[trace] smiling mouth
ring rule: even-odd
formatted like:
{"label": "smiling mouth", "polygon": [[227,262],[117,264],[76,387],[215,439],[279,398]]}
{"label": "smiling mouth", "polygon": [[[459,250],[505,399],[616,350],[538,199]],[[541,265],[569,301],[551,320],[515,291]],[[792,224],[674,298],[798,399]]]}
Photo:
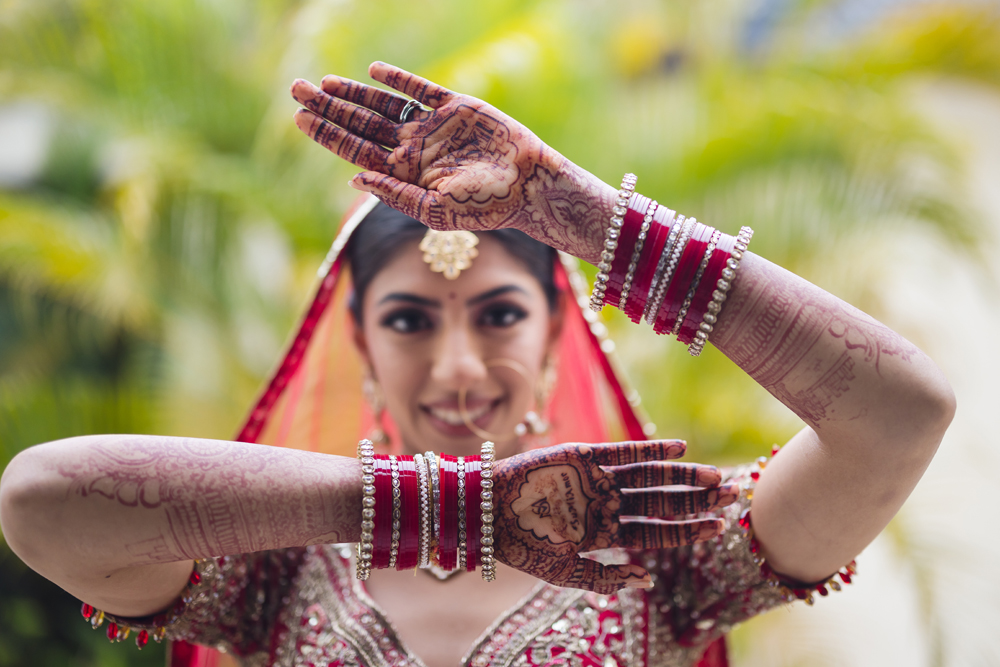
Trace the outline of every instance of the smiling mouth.
{"label": "smiling mouth", "polygon": [[448,426],[455,427],[466,427],[468,421],[481,426],[478,422],[489,415],[501,402],[502,397],[494,400],[485,402],[473,408],[466,410],[464,419],[461,411],[457,408],[448,408],[437,406],[423,406],[423,410],[432,417]]}

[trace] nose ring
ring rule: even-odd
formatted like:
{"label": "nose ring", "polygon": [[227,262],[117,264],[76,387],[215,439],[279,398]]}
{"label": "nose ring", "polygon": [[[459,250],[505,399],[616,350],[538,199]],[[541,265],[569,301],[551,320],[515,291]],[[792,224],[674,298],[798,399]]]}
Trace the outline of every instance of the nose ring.
{"label": "nose ring", "polygon": [[[461,387],[458,394],[459,413],[464,425],[477,436],[485,440],[503,441],[506,436],[489,432],[476,426],[469,416],[467,408],[467,391],[466,387]],[[516,371],[530,386],[528,369],[522,364],[514,360],[505,358],[496,358],[484,362],[484,367],[488,368],[497,367],[506,367]],[[515,427],[513,435],[521,435]]]}

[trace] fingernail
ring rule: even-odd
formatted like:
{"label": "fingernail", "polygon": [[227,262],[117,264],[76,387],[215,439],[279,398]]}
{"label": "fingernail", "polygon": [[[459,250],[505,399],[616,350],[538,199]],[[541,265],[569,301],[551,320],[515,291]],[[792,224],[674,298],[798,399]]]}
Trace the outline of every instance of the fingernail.
{"label": "fingernail", "polygon": [[651,579],[644,579],[646,580],[633,581],[629,581],[626,585],[626,587],[636,589],[652,589],[654,585]]}
{"label": "fingernail", "polygon": [[701,485],[710,486],[718,485],[721,481],[721,473],[718,469],[713,467],[713,468],[701,470],[698,475],[698,480]]}
{"label": "fingernail", "polygon": [[700,539],[710,539],[717,536],[723,532],[724,527],[721,521],[717,521],[709,523],[703,524],[699,532]]}

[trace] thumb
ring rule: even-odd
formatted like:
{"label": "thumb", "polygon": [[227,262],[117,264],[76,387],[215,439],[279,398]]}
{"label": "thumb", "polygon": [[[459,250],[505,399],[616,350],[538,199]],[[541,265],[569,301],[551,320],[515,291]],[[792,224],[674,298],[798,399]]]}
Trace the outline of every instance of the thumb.
{"label": "thumb", "polygon": [[593,560],[577,556],[571,568],[566,568],[564,578],[550,582],[563,587],[579,588],[592,591],[600,594],[610,594],[627,587],[647,589],[652,587],[652,579],[648,572],[638,565],[626,564],[618,564],[606,565]]}
{"label": "thumb", "polygon": [[438,191],[428,190],[413,184],[406,183],[392,176],[374,171],[366,171],[355,175],[349,183],[351,187],[374,195],[391,207],[409,216],[434,229],[446,229],[444,210]]}

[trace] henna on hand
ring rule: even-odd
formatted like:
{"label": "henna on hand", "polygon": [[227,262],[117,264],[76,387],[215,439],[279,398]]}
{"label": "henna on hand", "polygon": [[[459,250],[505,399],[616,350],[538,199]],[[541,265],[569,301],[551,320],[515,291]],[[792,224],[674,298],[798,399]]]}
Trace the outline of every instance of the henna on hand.
{"label": "henna on hand", "polygon": [[[721,531],[721,522],[715,518],[666,521],[641,517],[677,516],[704,512],[730,504],[739,495],[733,485],[717,486],[722,479],[717,469],[706,465],[663,463],[682,456],[686,449],[684,442],[671,440],[590,445],[563,445],[529,452],[496,462],[494,469],[496,508],[494,515],[496,557],[502,562],[557,585],[610,593],[624,587],[647,587],[651,580],[644,569],[635,565],[606,565],[578,556],[582,552],[615,547],[638,549],[673,547],[714,538]],[[681,490],[649,490],[645,488],[666,484],[713,488],[689,488]]]}
{"label": "henna on hand", "polygon": [[305,107],[294,117],[300,129],[329,150],[366,170],[351,180],[354,187],[374,194],[389,205],[435,229],[464,229],[475,231],[514,227],[549,245],[596,264],[599,259],[604,232],[617,191],[554,151],[523,125],[481,100],[456,93],[386,63],[374,63],[369,70],[372,77],[431,108],[414,112],[405,124],[397,121],[407,98],[334,75],[323,78],[322,89],[298,79],[291,88],[293,97]]}

